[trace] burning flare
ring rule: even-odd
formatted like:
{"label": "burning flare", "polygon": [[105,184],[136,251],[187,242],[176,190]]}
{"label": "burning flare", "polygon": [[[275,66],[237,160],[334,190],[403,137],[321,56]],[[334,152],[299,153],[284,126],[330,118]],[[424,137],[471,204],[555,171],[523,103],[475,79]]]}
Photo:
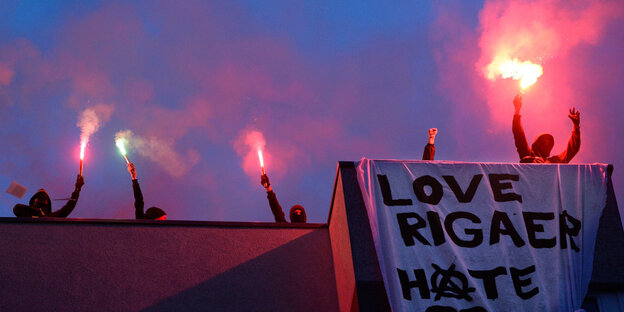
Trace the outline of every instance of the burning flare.
{"label": "burning flare", "polygon": [[122,137],[116,139],[115,142],[116,145],[119,150],[124,157],[128,165],[130,163],[128,158],[127,156],[127,152],[125,148],[125,144],[127,143],[127,139]]}
{"label": "burning flare", "polygon": [[272,158],[270,153],[265,149],[266,143],[264,136],[260,131],[252,129],[245,129],[240,132],[238,137],[234,143],[234,147],[237,153],[242,159],[242,165],[244,172],[255,180],[258,170],[258,165],[259,163],[263,176],[265,173],[265,161],[267,161],[270,165],[274,163],[270,162]]}
{"label": "burning flare", "polygon": [[[179,177],[189,172],[192,167],[199,161],[199,156],[195,149],[189,149],[186,154],[177,152],[175,148],[175,141],[171,140],[162,139],[155,137],[143,137],[136,134],[129,130],[122,130],[115,133],[115,141],[117,146],[124,157],[129,164],[126,148],[134,153],[136,153],[153,161],[165,170],[169,174],[175,177]],[[119,145],[120,139],[123,144],[123,150]]]}
{"label": "burning flare", "polygon": [[79,171],[79,175],[82,176],[83,170],[83,164],[85,152],[87,142],[84,138],[82,141],[81,139],[80,157]]}
{"label": "burning flare", "polygon": [[84,160],[86,145],[87,145],[87,141],[86,140],[82,140],[81,142],[80,155],[80,159],[81,161]]}
{"label": "burning flare", "polygon": [[81,111],[77,125],[81,130],[80,141],[81,139],[80,162],[79,175],[82,176],[84,155],[86,147],[89,141],[90,136],[94,134],[98,130],[101,125],[109,120],[114,108],[112,105],[99,104]]}
{"label": "burning flare", "polygon": [[543,69],[541,65],[526,61],[521,62],[516,58],[512,59],[507,56],[502,56],[498,55],[487,67],[487,78],[494,81],[499,76],[504,79],[509,78],[516,80],[520,80],[520,86],[522,90],[534,84],[543,73]]}
{"label": "burning flare", "polygon": [[264,161],[262,151],[260,145],[258,148],[258,155],[261,168],[263,176],[265,174],[264,163]]}

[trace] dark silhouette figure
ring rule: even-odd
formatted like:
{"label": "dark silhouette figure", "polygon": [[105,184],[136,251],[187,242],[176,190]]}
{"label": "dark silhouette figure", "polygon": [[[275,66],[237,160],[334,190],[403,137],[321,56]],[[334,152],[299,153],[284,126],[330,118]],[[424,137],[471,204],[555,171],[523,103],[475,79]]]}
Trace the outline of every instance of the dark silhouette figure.
{"label": "dark silhouette figure", "polygon": [[423,154],[422,160],[434,160],[435,152],[435,144],[434,146],[435,136],[436,136],[438,131],[437,128],[430,128],[428,131],[428,144],[425,146]]}
{"label": "dark silhouette figure", "polygon": [[135,213],[136,219],[166,220],[167,214],[161,209],[157,207],[152,207],[148,209],[144,212],[144,203],[142,193],[138,181],[135,167],[133,163],[129,163],[127,166],[132,178],[133,189],[135,200]]}
{"label": "dark silhouette figure", "polygon": [[554,144],[554,139],[552,135],[547,133],[543,133],[537,136],[530,148],[529,148],[521,122],[520,110],[522,106],[522,95],[518,94],[514,99],[514,103],[515,113],[513,117],[512,128],[515,144],[521,163],[568,163],[579,151],[581,142],[580,137],[580,112],[576,111],[575,108],[570,109],[568,116],[573,123],[573,129],[565,151],[557,155],[549,156]]}
{"label": "dark silhouette figure", "polygon": [[[267,193],[267,198],[276,222],[287,222],[283,211],[281,206],[278,201],[275,193],[272,189],[269,180],[268,176],[265,174],[261,176],[261,182],[262,186],[266,189]],[[290,219],[291,223],[306,223],[307,221],[305,210],[301,205],[293,205],[290,210]]]}
{"label": "dark silhouette figure", "polygon": [[56,217],[63,218],[68,216],[72,212],[76,205],[81,188],[84,184],[84,180],[82,176],[78,175],[75,185],[75,189],[67,203],[59,210],[52,212],[51,209],[51,201],[49,195],[45,189],[38,190],[31,198],[28,205],[18,204],[14,206],[13,211],[16,217]]}
{"label": "dark silhouette figure", "polygon": [[289,216],[292,223],[306,223],[307,219],[306,214],[304,208],[300,205],[295,205],[291,207]]}

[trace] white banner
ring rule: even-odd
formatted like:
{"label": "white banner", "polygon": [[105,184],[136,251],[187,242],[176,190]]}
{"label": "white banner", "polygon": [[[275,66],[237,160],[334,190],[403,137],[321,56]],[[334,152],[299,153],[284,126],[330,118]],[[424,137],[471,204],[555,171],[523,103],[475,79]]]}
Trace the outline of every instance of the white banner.
{"label": "white banner", "polygon": [[572,311],[580,309],[591,277],[595,240],[600,216],[606,203],[607,165],[517,164],[373,160],[363,159],[358,165],[358,179],[368,214],[385,285],[393,311]]}

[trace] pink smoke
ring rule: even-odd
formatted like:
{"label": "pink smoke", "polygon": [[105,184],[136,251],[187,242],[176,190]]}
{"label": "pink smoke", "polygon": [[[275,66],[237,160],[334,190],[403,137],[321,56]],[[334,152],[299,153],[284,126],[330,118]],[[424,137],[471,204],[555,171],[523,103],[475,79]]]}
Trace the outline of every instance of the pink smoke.
{"label": "pink smoke", "polygon": [[259,163],[258,149],[262,151],[264,159],[264,165],[268,175],[271,171],[271,168],[275,168],[270,152],[265,149],[266,141],[263,134],[256,130],[243,130],[234,143],[234,147],[237,153],[242,159],[242,167],[246,174],[252,179],[257,178],[261,175],[261,169]]}
{"label": "pink smoke", "polygon": [[89,108],[88,108],[81,112],[77,126],[81,129],[81,133],[80,140],[86,144],[88,144],[90,136],[94,134],[102,125],[109,121],[112,113],[114,109],[114,106],[109,104],[98,104],[94,106]]}
{"label": "pink smoke", "polygon": [[9,85],[12,79],[14,72],[7,65],[2,62],[0,62],[0,85]]}
{"label": "pink smoke", "polygon": [[[577,95],[573,87],[576,80],[584,78],[572,75],[569,69],[578,66],[579,60],[568,58],[572,50],[585,44],[595,45],[600,41],[606,24],[621,14],[621,6],[614,1],[584,1],[580,2],[560,1],[518,1],[499,0],[486,2],[479,16],[480,28],[479,45],[481,52],[474,69],[483,77],[486,90],[485,95],[489,109],[495,121],[503,125],[508,125],[511,99],[518,91],[517,84],[510,81],[487,81],[486,67],[496,57],[502,55],[541,64],[544,68],[544,76],[528,90],[527,100],[523,112],[542,124],[552,121],[553,116],[559,116],[565,121],[565,109],[569,106],[579,106],[583,109],[582,103],[574,103]],[[563,126],[560,121],[557,126]]]}

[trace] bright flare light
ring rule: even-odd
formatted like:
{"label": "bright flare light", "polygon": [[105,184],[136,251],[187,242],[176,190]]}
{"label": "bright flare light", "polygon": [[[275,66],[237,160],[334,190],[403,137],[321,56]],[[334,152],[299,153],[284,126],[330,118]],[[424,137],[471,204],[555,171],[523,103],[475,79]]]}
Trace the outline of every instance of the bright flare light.
{"label": "bright flare light", "polygon": [[258,150],[258,155],[261,168],[263,176],[265,174],[264,163],[262,151],[259,147]]}
{"label": "bright flare light", "polygon": [[87,143],[85,140],[82,140],[81,143],[80,156],[80,160],[84,160],[85,151]]}
{"label": "bright flare light", "polygon": [[513,60],[505,56],[497,56],[487,67],[487,78],[494,81],[499,75],[503,78],[511,78],[515,80],[520,80],[520,86],[522,90],[534,84],[543,73],[543,69],[541,65],[526,61],[522,62],[515,58]]}
{"label": "bright flare light", "polygon": [[125,147],[125,143],[128,141],[124,138],[120,138],[115,141],[116,145],[121,153],[124,157],[127,163],[129,163],[129,160],[126,154],[127,154]]}
{"label": "bright flare light", "polygon": [[79,175],[82,176],[83,170],[83,163],[87,141],[83,139],[81,142],[80,157],[79,171]]}

